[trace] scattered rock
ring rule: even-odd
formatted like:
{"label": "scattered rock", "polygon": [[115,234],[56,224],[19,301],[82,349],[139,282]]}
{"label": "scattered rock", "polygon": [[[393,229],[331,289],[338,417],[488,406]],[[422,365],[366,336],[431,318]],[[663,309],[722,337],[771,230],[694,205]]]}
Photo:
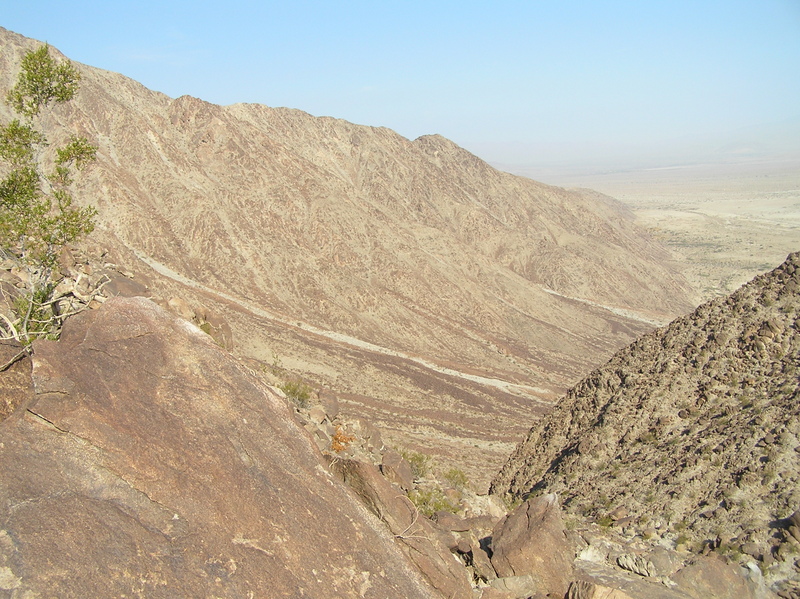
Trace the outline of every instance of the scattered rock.
{"label": "scattered rock", "polygon": [[[667,326],[643,336],[573,387],[549,414],[536,423],[492,483],[491,492],[518,498],[532,491],[556,493],[563,498],[566,513],[573,519],[592,518],[648,540],[700,553],[724,553],[743,566],[756,557],[770,586],[795,575],[772,564],[775,557],[782,563],[791,555],[790,548],[772,548],[769,535],[782,537],[783,545],[800,541],[800,526],[785,520],[771,533],[766,525],[800,500],[800,451],[800,404],[797,400],[800,360],[800,253],[792,253],[780,267],[759,276],[728,297],[714,299]],[[575,448],[585,439],[604,439],[594,453],[586,454]],[[638,521],[627,522],[623,507]],[[654,525],[662,519],[668,526]],[[628,565],[638,572],[642,566]]]}
{"label": "scattered rock", "polygon": [[364,502],[367,507],[386,524],[401,546],[428,582],[446,597],[463,598],[472,597],[471,585],[464,567],[450,551],[431,522],[422,516],[408,498],[386,479],[374,465],[352,460],[336,460],[331,463],[331,468]]}

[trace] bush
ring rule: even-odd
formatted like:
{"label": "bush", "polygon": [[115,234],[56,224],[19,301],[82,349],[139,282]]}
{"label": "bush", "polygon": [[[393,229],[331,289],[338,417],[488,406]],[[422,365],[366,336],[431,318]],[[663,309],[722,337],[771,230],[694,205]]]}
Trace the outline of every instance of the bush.
{"label": "bush", "polygon": [[411,466],[412,473],[415,479],[420,479],[426,477],[430,472],[430,468],[431,458],[424,454],[417,452],[402,450],[399,453]]}
{"label": "bush", "polygon": [[461,490],[467,489],[469,486],[469,482],[468,478],[464,472],[457,468],[449,468],[443,475],[444,480],[456,489]]}
{"label": "bush", "polygon": [[289,399],[290,399],[298,406],[302,408],[308,408],[312,390],[309,385],[299,381],[288,381],[279,386],[279,387]]}
{"label": "bush", "polygon": [[441,490],[437,488],[431,489],[421,489],[410,492],[408,496],[419,512],[428,517],[430,517],[438,511],[447,511],[453,513],[457,512],[458,508],[451,502],[447,498]]}
{"label": "bush", "polygon": [[341,426],[338,426],[331,440],[331,448],[334,452],[339,453],[347,449],[352,442],[356,440],[355,436],[347,433]]}

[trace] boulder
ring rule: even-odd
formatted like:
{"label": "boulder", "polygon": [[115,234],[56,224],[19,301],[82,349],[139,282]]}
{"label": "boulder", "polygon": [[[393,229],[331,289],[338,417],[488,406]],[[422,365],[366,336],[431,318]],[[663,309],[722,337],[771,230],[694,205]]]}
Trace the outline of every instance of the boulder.
{"label": "boulder", "polygon": [[790,526],[794,526],[800,528],[800,510],[796,510],[792,515],[787,518],[788,524]]}
{"label": "boulder", "polygon": [[752,599],[756,596],[754,586],[740,574],[738,566],[728,563],[717,557],[713,553],[706,556],[700,556],[692,563],[681,569],[671,577],[681,590],[695,599],[704,599],[710,597],[717,599]]}
{"label": "boulder", "polygon": [[587,581],[576,581],[571,583],[567,594],[566,599],[633,599],[631,596],[620,590],[607,587],[602,585]]}
{"label": "boulder", "polygon": [[381,472],[389,481],[395,483],[406,492],[412,489],[414,485],[414,478],[411,466],[397,451],[388,451],[383,454],[381,465]]}
{"label": "boulder", "polygon": [[392,534],[329,472],[308,435],[295,423],[284,401],[273,393],[259,375],[238,362],[199,330],[143,298],[112,298],[99,309],[85,312],[67,321],[60,342],[36,341],[33,362],[34,398],[0,425],[0,597],[298,597],[439,597],[400,550]]}
{"label": "boulder", "polygon": [[526,599],[539,591],[535,580],[529,575],[523,575],[495,579],[490,582],[490,587],[500,590],[517,599]]}
{"label": "boulder", "polygon": [[490,586],[488,586],[481,589],[480,599],[516,599],[515,595],[512,593],[496,589]]}
{"label": "boulder", "polygon": [[[582,559],[576,559],[575,564],[574,580],[571,581],[568,599],[691,599],[691,595],[687,594],[670,581],[658,578],[644,577],[626,571],[602,561],[589,561]],[[707,599],[715,596],[710,594]]]}
{"label": "boulder", "polygon": [[492,563],[499,577],[531,575],[542,593],[563,597],[567,591],[572,573],[572,563],[575,556],[566,536],[557,496],[553,494],[529,499],[522,504],[497,525],[492,534]]}
{"label": "boulder", "polygon": [[617,559],[617,564],[622,568],[645,577],[652,577],[657,575],[657,570],[654,564],[644,556],[630,553],[621,554]]}
{"label": "boulder", "polygon": [[465,532],[470,530],[470,523],[466,520],[449,511],[443,510],[439,510],[434,516],[438,525],[446,530],[457,532]]}

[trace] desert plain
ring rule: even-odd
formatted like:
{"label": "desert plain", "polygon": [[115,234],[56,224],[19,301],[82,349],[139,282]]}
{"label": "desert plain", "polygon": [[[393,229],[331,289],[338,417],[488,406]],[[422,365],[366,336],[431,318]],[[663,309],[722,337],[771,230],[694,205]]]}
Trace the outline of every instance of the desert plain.
{"label": "desert plain", "polygon": [[620,200],[635,212],[640,222],[671,249],[676,265],[694,289],[696,303],[732,292],[755,276],[773,268],[785,259],[789,253],[800,249],[800,155],[789,155],[658,167],[619,169],[581,173],[564,169],[548,171],[531,168],[516,169],[516,173],[559,186],[590,188]]}

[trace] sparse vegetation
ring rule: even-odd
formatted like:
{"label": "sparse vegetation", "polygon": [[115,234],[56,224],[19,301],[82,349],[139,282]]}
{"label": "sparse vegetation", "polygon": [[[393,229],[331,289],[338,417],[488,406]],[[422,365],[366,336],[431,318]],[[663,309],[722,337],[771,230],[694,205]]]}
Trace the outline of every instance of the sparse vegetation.
{"label": "sparse vegetation", "polygon": [[604,515],[596,518],[596,523],[600,526],[606,528],[610,528],[613,523],[613,519],[608,515]]}
{"label": "sparse vegetation", "polygon": [[520,496],[513,495],[509,493],[506,493],[501,496],[503,502],[507,510],[510,512],[517,508],[518,506],[522,504],[523,500]]}
{"label": "sparse vegetation", "polygon": [[431,460],[430,456],[417,452],[405,450],[400,450],[399,452],[403,458],[410,464],[414,478],[416,480],[424,478],[430,473],[431,465]]}
{"label": "sparse vegetation", "polygon": [[460,490],[467,489],[469,486],[469,480],[466,474],[461,470],[457,468],[451,468],[442,474],[443,479],[454,488]]}
{"label": "sparse vegetation", "polygon": [[277,387],[291,400],[299,407],[304,408],[308,408],[312,390],[310,386],[301,381],[287,381]]}
{"label": "sparse vegetation", "polygon": [[419,512],[428,517],[430,517],[438,511],[447,511],[453,513],[457,512],[458,508],[445,496],[441,489],[434,488],[428,489],[419,489],[411,491],[408,496]]}
{"label": "sparse vegetation", "polygon": [[654,432],[650,431],[643,434],[639,439],[640,442],[647,445],[652,444],[656,440],[656,436]]}
{"label": "sparse vegetation", "polygon": [[275,351],[272,354],[272,362],[269,368],[273,375],[278,376],[284,372],[283,364],[279,355]]}

